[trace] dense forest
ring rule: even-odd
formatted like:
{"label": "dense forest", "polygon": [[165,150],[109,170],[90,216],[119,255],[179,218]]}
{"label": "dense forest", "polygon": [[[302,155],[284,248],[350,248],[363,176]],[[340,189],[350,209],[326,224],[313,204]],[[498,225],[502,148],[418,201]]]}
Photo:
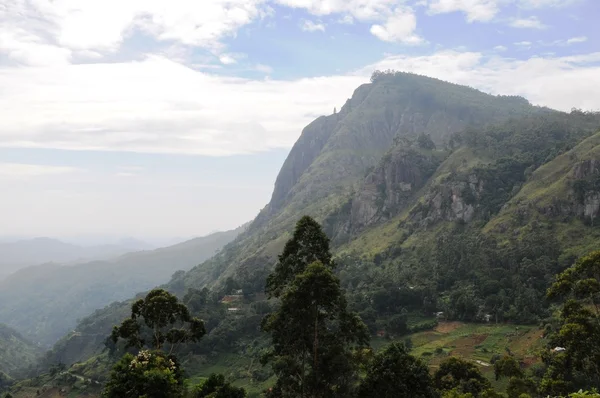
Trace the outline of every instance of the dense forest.
{"label": "dense forest", "polygon": [[501,397],[592,396],[600,384],[600,317],[600,266],[598,216],[600,209],[600,114],[575,109],[568,113],[532,106],[525,98],[489,95],[473,89],[417,75],[389,71],[374,73],[370,83],[359,87],[339,112],[319,118],[305,128],[279,173],[271,201],[250,225],[216,255],[188,271],[176,272],[167,283],[128,300],[114,303],[87,316],[36,362],[8,369],[6,389],[16,397],[55,389],[111,397],[259,397]]}

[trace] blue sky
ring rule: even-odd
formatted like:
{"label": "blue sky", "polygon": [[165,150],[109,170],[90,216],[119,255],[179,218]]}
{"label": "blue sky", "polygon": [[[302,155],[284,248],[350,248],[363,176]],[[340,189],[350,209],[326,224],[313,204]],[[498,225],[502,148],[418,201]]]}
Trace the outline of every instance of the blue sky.
{"label": "blue sky", "polygon": [[217,229],[230,229],[253,218],[269,200],[275,178],[285,156],[308,122],[341,106],[357,86],[366,82],[374,69],[393,69],[414,72],[474,87],[490,93],[523,95],[534,103],[568,111],[572,107],[600,110],[600,2],[591,0],[104,0],[0,0],[0,183],[4,188],[0,200],[0,236],[51,236],[72,239],[93,236],[131,236],[154,240],[180,236],[198,236]]}

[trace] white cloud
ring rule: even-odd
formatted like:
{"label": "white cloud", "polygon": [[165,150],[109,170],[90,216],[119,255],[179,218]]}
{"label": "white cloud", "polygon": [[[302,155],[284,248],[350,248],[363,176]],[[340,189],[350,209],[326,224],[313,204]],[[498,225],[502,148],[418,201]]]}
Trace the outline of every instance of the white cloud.
{"label": "white cloud", "polygon": [[484,22],[492,20],[499,10],[499,0],[431,0],[429,4],[428,11],[432,14],[436,14],[454,12],[461,12],[466,13],[467,21],[472,22],[476,21],[480,22]]}
{"label": "white cloud", "polygon": [[542,29],[547,28],[547,26],[541,22],[539,18],[535,16],[532,16],[527,18],[514,19],[508,24],[512,27],[519,28]]}
{"label": "white cloud", "polygon": [[164,58],[153,57],[137,62],[16,68],[0,68],[0,110],[0,147],[27,147],[199,154],[217,156],[263,151],[275,148],[288,148],[294,143],[304,126],[320,115],[329,113],[334,106],[340,106],[356,87],[366,82],[374,68],[406,70],[476,87],[488,92],[523,95],[535,103],[566,110],[574,106],[586,109],[600,109],[596,87],[600,87],[600,53],[566,57],[535,57],[524,61],[472,52],[442,51],[425,56],[389,56],[380,62],[349,75],[299,79],[293,81],[255,80],[221,77],[194,70]]}
{"label": "white cloud", "polygon": [[586,42],[588,39],[587,37],[583,36],[578,36],[580,37],[575,37],[571,38],[566,41],[567,44],[573,44]]}
{"label": "white cloud", "polygon": [[[219,48],[221,39],[227,36],[235,34],[239,28],[259,18],[270,15],[272,9],[264,4],[266,0],[209,0],[205,1],[177,0],[166,2],[162,0],[130,0],[126,1],[114,0],[63,0],[59,1],[47,0],[3,0],[3,7],[0,7],[0,37],[5,37],[0,44],[0,52],[8,53],[14,59],[15,47],[19,47],[21,52],[35,52],[29,48],[34,45],[43,46],[46,52],[58,52],[53,57],[67,58],[66,50],[92,50],[115,51],[129,34],[137,28],[161,41],[175,41],[182,44],[210,48]],[[26,31],[26,35],[6,38],[11,32],[19,32],[19,28]],[[28,59],[26,55],[16,57]]]}
{"label": "white cloud", "polygon": [[306,20],[302,23],[301,28],[303,31],[312,32],[320,31],[324,32],[325,30],[325,25],[321,23],[316,23],[310,20]]}
{"label": "white cloud", "polygon": [[227,65],[235,64],[237,63],[239,59],[245,58],[245,54],[233,53],[224,53],[226,54],[222,54],[219,56],[219,60],[222,64]]}
{"label": "white cloud", "polygon": [[27,179],[35,177],[43,177],[51,175],[70,173],[78,171],[80,170],[76,168],[62,166],[40,165],[34,164],[12,163],[0,163],[0,178],[19,179]]}
{"label": "white cloud", "polygon": [[350,15],[346,15],[344,16],[338,20],[338,23],[343,24],[350,25],[355,23],[354,18]]}
{"label": "white cloud", "polygon": [[[403,42],[413,44],[422,42],[421,38],[414,33],[416,26],[416,18],[413,11],[408,7],[404,5],[405,0],[274,0],[280,4],[290,7],[304,9],[313,15],[322,16],[336,14],[344,14],[343,18],[337,22],[346,23],[352,23],[356,20],[367,23],[372,23],[371,33],[382,40],[392,42]],[[318,25],[305,27],[309,30],[324,30],[325,26]]]}
{"label": "white cloud", "polygon": [[375,36],[384,41],[391,42],[400,42],[408,44],[418,44],[423,42],[423,39],[418,36],[414,33],[416,28],[416,17],[412,9],[398,7],[395,11],[393,15],[388,18],[385,23],[381,25],[377,24],[372,26],[370,31]]}
{"label": "white cloud", "polygon": [[499,46],[495,46],[494,49],[495,51],[502,52],[507,50],[507,47],[502,45],[497,45]]}
{"label": "white cloud", "polygon": [[[417,3],[427,5],[429,14],[437,14],[455,12],[463,12],[469,22],[488,22],[493,20],[499,12],[502,6],[513,4],[521,8],[530,9],[535,9],[551,7],[562,7],[570,5],[582,0],[422,0]],[[523,27],[536,28],[541,25],[533,21],[517,19],[514,22],[518,25],[514,27]]]}
{"label": "white cloud", "polygon": [[573,4],[582,0],[519,0],[518,5],[525,8],[533,8],[556,7],[565,7]]}
{"label": "white cloud", "polygon": [[520,47],[524,48],[528,48],[532,46],[533,43],[530,41],[521,41],[519,42],[515,42],[514,45]]}

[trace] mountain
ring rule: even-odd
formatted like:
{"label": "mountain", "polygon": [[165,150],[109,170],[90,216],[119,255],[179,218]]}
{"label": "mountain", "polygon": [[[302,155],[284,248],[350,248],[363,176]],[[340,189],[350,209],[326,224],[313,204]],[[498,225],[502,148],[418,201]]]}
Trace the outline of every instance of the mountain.
{"label": "mountain", "polygon": [[244,227],[235,230],[217,233],[164,248],[148,251],[129,253],[110,261],[97,261],[65,266],[54,264],[46,264],[24,268],[0,282],[0,321],[18,329],[29,338],[45,346],[52,344],[76,325],[78,319],[112,302],[126,299],[138,292],[151,288],[167,280],[177,271],[185,271],[209,258],[238,235]]}
{"label": "mountain", "polygon": [[11,376],[15,376],[15,372],[19,369],[24,369],[35,364],[41,355],[42,350],[27,340],[19,333],[6,325],[0,324],[0,388],[10,380]]}
{"label": "mountain", "polygon": [[0,278],[4,277],[20,269],[28,266],[51,262],[58,263],[68,263],[112,258],[140,248],[140,242],[126,241],[113,245],[104,245],[85,247],[66,243],[59,240],[48,238],[36,238],[32,239],[4,242],[0,243]]}
{"label": "mountain", "polygon": [[[264,290],[265,279],[300,217],[307,214],[321,222],[332,243],[338,274],[352,310],[357,311],[373,333],[388,327],[394,316],[401,313],[433,321],[432,312],[443,312],[448,319],[472,322],[490,321],[535,324],[550,314],[543,296],[552,278],[598,242],[600,230],[594,221],[600,211],[600,114],[575,110],[568,113],[532,106],[525,98],[489,95],[470,88],[407,73],[376,73],[371,83],[359,87],[338,113],[319,118],[305,128],[278,175],[272,198],[249,227],[215,256],[184,273],[175,274],[166,287],[182,297],[194,289],[211,288],[218,309],[218,300],[236,284],[249,297]],[[205,310],[209,334],[188,353],[186,366],[201,368],[196,357],[234,351],[250,356],[248,347],[260,339],[259,326],[266,303],[259,294],[243,314],[232,318]],[[62,338],[50,355],[54,360],[83,361],[100,352],[104,335],[127,314],[129,302],[124,301],[98,311],[84,319],[71,334]]]}
{"label": "mountain", "polygon": [[272,264],[297,220],[307,213],[322,222],[327,222],[345,209],[349,200],[360,188],[366,175],[378,165],[400,138],[417,138],[420,132],[438,144],[448,141],[452,134],[468,127],[478,128],[531,114],[546,114],[552,111],[530,105],[524,98],[509,96],[492,96],[471,88],[412,74],[379,75],[372,83],[359,86],[338,113],[318,118],[304,129],[285,162],[277,178],[271,200],[233,247],[206,263],[189,271],[185,282],[190,287],[211,283],[220,277],[232,276],[241,265],[264,264],[263,258]]}

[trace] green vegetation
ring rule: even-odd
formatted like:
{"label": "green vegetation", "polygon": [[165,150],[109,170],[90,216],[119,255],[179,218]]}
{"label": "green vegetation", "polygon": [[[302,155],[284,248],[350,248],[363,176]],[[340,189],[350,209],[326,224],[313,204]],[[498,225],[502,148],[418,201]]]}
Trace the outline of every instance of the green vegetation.
{"label": "green vegetation", "polygon": [[87,316],[95,310],[116,301],[128,299],[137,293],[150,289],[162,283],[178,271],[189,269],[210,257],[239,234],[243,228],[232,231],[221,232],[161,249],[126,254],[112,261],[97,261],[81,264],[65,266],[54,264],[47,264],[23,269],[0,282],[0,321],[18,330],[31,340],[45,347],[50,346],[74,328],[80,319]]}
{"label": "green vegetation", "polygon": [[[163,350],[152,364],[164,388],[176,388],[175,395],[194,392],[190,384],[203,383],[199,394],[233,397],[242,386],[249,396],[298,397],[360,396],[396,394],[451,397],[539,397],[551,394],[565,396],[581,388],[581,395],[599,385],[597,346],[598,273],[596,256],[586,257],[566,271],[577,259],[596,248],[600,233],[595,219],[600,212],[598,184],[600,173],[600,114],[577,111],[566,113],[534,107],[520,97],[492,96],[464,87],[406,73],[375,73],[372,83],[360,87],[338,113],[318,119],[306,127],[279,174],[271,201],[242,235],[212,258],[186,272],[177,272],[163,288],[188,309],[190,318],[202,319],[206,335],[175,347],[170,337],[183,337],[170,326],[159,332],[136,315],[124,323],[135,300],[115,303],[83,319],[74,331],[59,341],[37,369],[42,383],[50,367],[65,363],[69,373],[103,381],[126,348],[122,343],[103,346],[113,326],[138,349],[146,343]],[[165,365],[170,349],[187,373],[170,379]],[[545,298],[558,273],[559,279],[551,290],[560,303]],[[426,366],[434,377],[428,381]]]}
{"label": "green vegetation", "polygon": [[42,350],[26,339],[18,332],[7,326],[0,324],[0,392],[3,386],[9,385],[13,382],[13,378],[18,377],[22,377],[25,373],[26,369],[35,365],[41,354]]}

